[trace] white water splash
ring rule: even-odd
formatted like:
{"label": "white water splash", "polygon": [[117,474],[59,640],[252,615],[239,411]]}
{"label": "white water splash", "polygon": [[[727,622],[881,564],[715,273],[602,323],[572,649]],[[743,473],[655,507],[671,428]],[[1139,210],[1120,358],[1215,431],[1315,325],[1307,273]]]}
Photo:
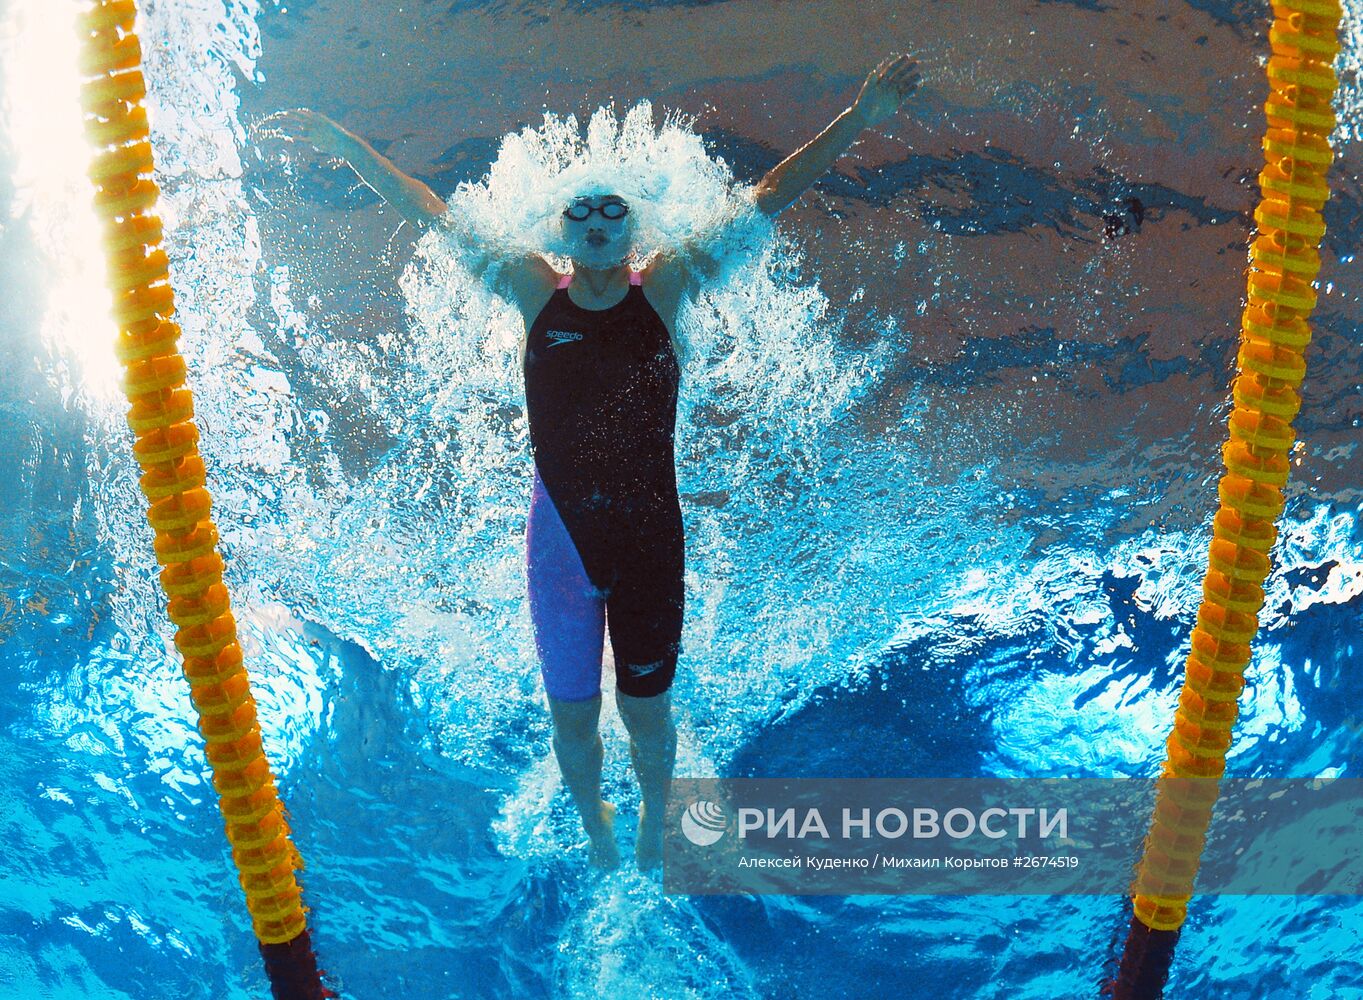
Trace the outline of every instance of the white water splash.
{"label": "white water splash", "polygon": [[1346,0],[1341,5],[1341,19],[1339,33],[1341,49],[1333,64],[1339,81],[1334,102],[1334,109],[1337,115],[1337,125],[1329,140],[1337,155],[1345,145],[1358,140],[1363,133],[1363,4],[1356,0]]}

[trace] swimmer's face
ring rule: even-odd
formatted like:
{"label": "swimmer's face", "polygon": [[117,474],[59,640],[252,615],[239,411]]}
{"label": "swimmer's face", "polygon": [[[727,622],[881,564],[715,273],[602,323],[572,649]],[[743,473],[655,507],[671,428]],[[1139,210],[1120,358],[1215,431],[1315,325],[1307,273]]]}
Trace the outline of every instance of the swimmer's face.
{"label": "swimmer's face", "polygon": [[633,227],[633,220],[627,203],[620,196],[613,194],[579,196],[566,206],[561,219],[562,231],[573,259],[591,267],[613,266],[623,260],[629,251]]}

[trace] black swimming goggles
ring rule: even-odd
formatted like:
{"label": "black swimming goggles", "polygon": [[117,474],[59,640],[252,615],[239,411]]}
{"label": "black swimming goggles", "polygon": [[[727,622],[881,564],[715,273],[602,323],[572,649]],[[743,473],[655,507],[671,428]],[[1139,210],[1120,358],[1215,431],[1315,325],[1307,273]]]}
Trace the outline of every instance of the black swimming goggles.
{"label": "black swimming goggles", "polygon": [[628,205],[621,201],[608,201],[597,207],[593,207],[584,202],[578,202],[571,205],[563,212],[564,217],[572,221],[585,221],[595,212],[600,212],[603,217],[608,220],[615,220],[623,217],[629,213]]}

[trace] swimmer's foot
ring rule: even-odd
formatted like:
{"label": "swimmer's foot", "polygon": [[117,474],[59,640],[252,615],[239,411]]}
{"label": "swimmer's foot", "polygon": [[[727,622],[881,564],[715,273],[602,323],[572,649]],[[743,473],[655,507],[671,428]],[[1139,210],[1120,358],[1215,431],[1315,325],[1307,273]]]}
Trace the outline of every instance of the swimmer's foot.
{"label": "swimmer's foot", "polygon": [[590,839],[589,860],[593,866],[606,870],[612,870],[619,867],[620,857],[614,834],[614,821],[616,809],[613,804],[601,799],[598,822],[589,824],[584,821],[584,827]]}
{"label": "swimmer's foot", "polygon": [[651,815],[645,806],[641,804],[638,823],[635,849],[637,866],[641,870],[647,870],[659,867],[662,863],[663,841],[663,822],[661,816],[655,817]]}

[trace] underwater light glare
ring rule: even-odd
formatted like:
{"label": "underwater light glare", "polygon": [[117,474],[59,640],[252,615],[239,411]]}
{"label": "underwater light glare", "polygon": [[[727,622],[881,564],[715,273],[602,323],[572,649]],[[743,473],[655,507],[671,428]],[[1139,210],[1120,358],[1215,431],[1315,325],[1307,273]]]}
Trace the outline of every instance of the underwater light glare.
{"label": "underwater light glare", "polygon": [[64,362],[74,359],[78,377],[70,379],[95,398],[112,399],[118,395],[118,365],[113,349],[115,334],[100,252],[99,227],[91,205],[93,187],[85,174],[90,152],[82,132],[76,55],[75,4],[65,0],[14,0],[0,30],[0,68],[4,81],[0,110],[0,131],[11,151],[15,189],[12,216],[26,221],[43,256],[45,305],[39,333],[49,350]]}

